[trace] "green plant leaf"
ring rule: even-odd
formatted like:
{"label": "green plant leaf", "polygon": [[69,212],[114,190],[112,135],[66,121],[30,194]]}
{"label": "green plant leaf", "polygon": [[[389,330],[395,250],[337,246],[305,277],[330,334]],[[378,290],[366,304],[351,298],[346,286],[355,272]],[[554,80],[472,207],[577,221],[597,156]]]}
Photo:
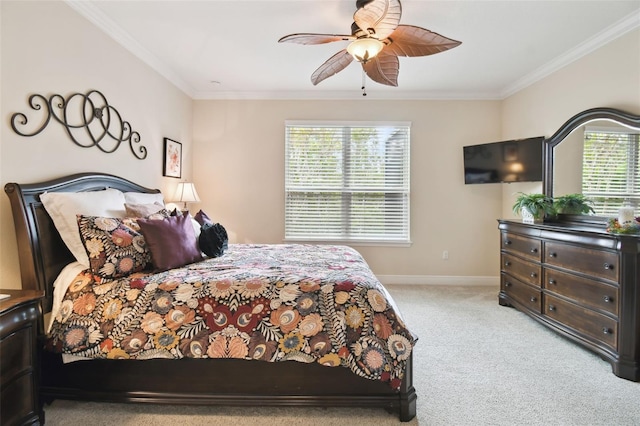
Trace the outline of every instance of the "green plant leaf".
{"label": "green plant leaf", "polygon": [[541,219],[547,216],[554,216],[556,213],[552,198],[540,193],[527,194],[520,192],[512,208],[515,214],[521,214],[522,210],[525,209],[529,211],[534,217]]}

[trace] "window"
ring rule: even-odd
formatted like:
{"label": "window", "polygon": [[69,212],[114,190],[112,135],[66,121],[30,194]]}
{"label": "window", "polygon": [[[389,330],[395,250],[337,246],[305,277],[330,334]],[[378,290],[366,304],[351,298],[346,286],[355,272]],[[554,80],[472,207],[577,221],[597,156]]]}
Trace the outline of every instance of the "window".
{"label": "window", "polygon": [[410,123],[328,123],[287,121],[286,125],[285,180],[285,239],[289,240],[394,243],[409,243],[409,169]]}
{"label": "window", "polygon": [[582,193],[594,201],[595,214],[603,216],[617,216],[619,210],[627,198],[636,209],[640,202],[639,134],[617,129],[597,128],[587,128],[585,131],[583,157]]}

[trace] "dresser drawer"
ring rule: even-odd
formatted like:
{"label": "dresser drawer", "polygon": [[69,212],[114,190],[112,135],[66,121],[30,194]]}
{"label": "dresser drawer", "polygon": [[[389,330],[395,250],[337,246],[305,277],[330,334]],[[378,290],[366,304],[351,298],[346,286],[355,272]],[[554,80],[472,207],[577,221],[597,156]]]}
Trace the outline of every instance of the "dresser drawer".
{"label": "dresser drawer", "polygon": [[559,243],[551,242],[546,242],[544,246],[544,262],[547,264],[561,267],[585,274],[594,276],[618,282],[618,273],[619,267],[617,254],[615,253]]}
{"label": "dresser drawer", "polygon": [[502,250],[508,251],[538,262],[541,262],[542,246],[541,241],[536,239],[525,237],[506,232],[501,234],[502,241],[501,242],[501,246]]}
{"label": "dresser drawer", "polygon": [[501,287],[502,291],[511,297],[515,301],[527,308],[532,310],[539,314],[541,311],[541,291],[535,287],[533,287],[522,282],[515,278],[504,273],[501,273]]}
{"label": "dresser drawer", "polygon": [[17,331],[3,338],[0,342],[0,375],[3,379],[3,383],[8,378],[14,377],[22,372],[31,368],[33,364],[32,353],[29,349],[33,347],[32,336],[33,330],[30,326]]}
{"label": "dresser drawer", "polygon": [[617,351],[617,346],[618,322],[607,316],[555,297],[547,293],[544,296],[544,315],[545,315],[573,329],[592,340],[603,343]]}
{"label": "dresser drawer", "polygon": [[619,289],[615,286],[555,270],[548,268],[544,269],[543,288],[571,299],[586,307],[607,312],[617,317],[619,313]]}
{"label": "dresser drawer", "polygon": [[44,296],[43,292],[31,290],[2,290],[8,293],[11,297],[0,301],[0,424],[5,425],[34,425],[43,423],[43,412],[39,400],[39,364],[37,348],[37,338],[40,315],[39,301]]}
{"label": "dresser drawer", "polygon": [[541,285],[541,277],[542,267],[538,264],[524,260],[515,256],[503,252],[501,255],[501,263],[502,261],[501,270],[527,283],[540,287]]}
{"label": "dresser drawer", "polygon": [[30,374],[26,374],[20,376],[10,383],[6,385],[3,381],[0,397],[0,413],[2,413],[2,425],[35,424],[41,423],[33,421],[38,418],[36,411],[36,404],[34,398],[34,377]]}

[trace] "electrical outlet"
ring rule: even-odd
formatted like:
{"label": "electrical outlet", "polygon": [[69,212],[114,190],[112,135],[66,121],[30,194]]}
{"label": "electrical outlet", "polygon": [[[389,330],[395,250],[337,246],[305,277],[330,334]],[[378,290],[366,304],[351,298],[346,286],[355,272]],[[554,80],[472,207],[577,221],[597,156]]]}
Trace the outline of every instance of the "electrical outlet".
{"label": "electrical outlet", "polygon": [[448,260],[449,258],[449,254],[448,250],[444,250],[446,251],[443,251],[442,255],[442,259],[444,260]]}

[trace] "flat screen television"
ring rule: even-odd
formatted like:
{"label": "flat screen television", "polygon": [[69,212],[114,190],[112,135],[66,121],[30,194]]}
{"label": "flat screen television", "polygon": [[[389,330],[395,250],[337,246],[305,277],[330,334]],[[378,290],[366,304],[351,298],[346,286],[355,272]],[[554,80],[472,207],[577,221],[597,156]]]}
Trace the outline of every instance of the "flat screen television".
{"label": "flat screen television", "polygon": [[463,146],[464,162],[464,174],[465,184],[506,183],[519,182],[542,181],[543,171],[543,136],[524,139],[512,140],[467,146]]}

